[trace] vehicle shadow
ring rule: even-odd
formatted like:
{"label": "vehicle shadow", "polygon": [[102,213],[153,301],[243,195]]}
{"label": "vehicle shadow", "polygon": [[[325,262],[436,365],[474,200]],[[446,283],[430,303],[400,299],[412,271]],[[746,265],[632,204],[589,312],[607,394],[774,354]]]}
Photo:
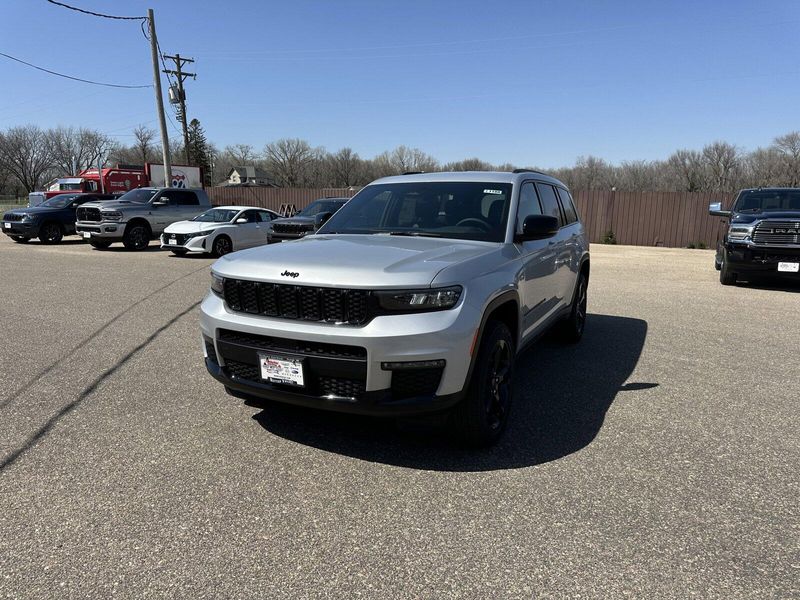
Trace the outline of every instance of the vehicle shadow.
{"label": "vehicle shadow", "polygon": [[121,243],[113,245],[103,249],[97,248],[93,248],[91,249],[98,252],[113,253],[130,253],[132,254],[137,253],[160,252],[166,252],[166,250],[161,250],[159,243],[152,243],[142,250],[129,250]]}
{"label": "vehicle shadow", "polygon": [[647,334],[647,322],[638,319],[607,315],[589,314],[583,341],[576,345],[564,345],[547,336],[520,356],[516,369],[515,396],[509,427],[501,441],[493,448],[478,450],[465,449],[447,438],[444,419],[404,423],[397,427],[393,421],[307,409],[264,401],[248,400],[247,405],[262,409],[253,417],[266,431],[301,444],[363,460],[417,469],[441,471],[484,471],[527,467],[555,460],[578,451],[593,441],[602,426],[605,414],[619,392],[656,388],[657,383],[627,382],[640,357]]}
{"label": "vehicle shadow", "polygon": [[746,287],[760,290],[792,293],[796,293],[800,292],[800,281],[783,280],[779,280],[763,278],[762,279],[754,278],[749,281],[745,280],[736,284],[737,286]]}

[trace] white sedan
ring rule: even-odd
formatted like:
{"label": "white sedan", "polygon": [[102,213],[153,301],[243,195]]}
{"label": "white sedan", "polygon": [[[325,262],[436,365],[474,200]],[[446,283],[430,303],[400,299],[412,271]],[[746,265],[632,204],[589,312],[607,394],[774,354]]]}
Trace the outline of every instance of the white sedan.
{"label": "white sedan", "polygon": [[161,248],[170,250],[177,255],[184,255],[188,253],[210,253],[215,256],[221,256],[230,252],[269,243],[272,232],[272,219],[281,218],[279,214],[267,209],[241,206],[222,206],[210,209],[190,220],[173,223],[166,228],[161,236]]}

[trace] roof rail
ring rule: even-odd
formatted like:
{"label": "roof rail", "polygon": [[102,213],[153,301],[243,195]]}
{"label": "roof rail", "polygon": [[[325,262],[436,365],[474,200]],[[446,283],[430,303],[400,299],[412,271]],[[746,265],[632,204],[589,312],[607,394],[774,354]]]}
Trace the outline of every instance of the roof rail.
{"label": "roof rail", "polygon": [[512,173],[516,174],[521,173],[532,173],[541,174],[545,175],[546,174],[542,172],[537,170],[526,168],[517,168],[512,171]]}
{"label": "roof rail", "polygon": [[423,174],[426,172],[422,171],[408,171],[401,174],[404,175],[410,175]]}

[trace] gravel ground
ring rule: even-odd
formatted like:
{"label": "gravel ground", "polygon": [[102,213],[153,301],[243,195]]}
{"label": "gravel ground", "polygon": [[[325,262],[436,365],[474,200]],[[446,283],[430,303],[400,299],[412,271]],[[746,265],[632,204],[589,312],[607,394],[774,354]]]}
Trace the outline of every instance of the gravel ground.
{"label": "gravel ground", "polygon": [[512,426],[501,444],[489,451],[465,451],[448,444],[436,429],[236,400],[227,396],[202,365],[196,305],[207,289],[209,258],[174,258],[163,252],[96,251],[78,240],[57,246],[17,245],[0,235],[3,347],[0,359],[0,596],[18,598],[155,597],[212,598],[527,598],[531,597],[744,598],[800,598],[800,451],[797,392],[800,375],[796,325],[800,312],[800,288],[720,286],[711,251],[593,246],[589,320],[582,344],[567,348],[547,338],[520,357]]}

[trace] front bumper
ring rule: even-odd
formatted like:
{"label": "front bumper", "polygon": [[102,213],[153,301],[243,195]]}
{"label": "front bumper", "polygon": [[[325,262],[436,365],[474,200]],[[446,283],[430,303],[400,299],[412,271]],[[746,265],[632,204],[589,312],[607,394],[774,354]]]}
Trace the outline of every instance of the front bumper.
{"label": "front bumper", "polygon": [[779,262],[800,262],[800,247],[776,247],[758,246],[750,244],[740,244],[728,242],[725,247],[728,263],[731,269],[737,273],[768,276],[783,277],[800,280],[800,274],[791,272],[778,272],[778,266]]}
{"label": "front bumper", "polygon": [[300,239],[315,232],[312,230],[307,231],[300,232],[294,233],[277,233],[273,231],[270,236],[270,243],[278,242],[295,240]]}
{"label": "front bumper", "polygon": [[209,235],[197,236],[189,239],[182,243],[170,243],[170,236],[168,233],[164,233],[159,237],[161,249],[178,250],[183,250],[194,253],[206,253],[210,251],[208,241]]}
{"label": "front bumper", "polygon": [[77,235],[88,241],[94,239],[106,242],[115,242],[122,241],[126,223],[120,222],[110,222],[106,221],[100,222],[82,222],[78,221],[75,227]]}
{"label": "front bumper", "polygon": [[35,221],[4,221],[2,223],[2,232],[10,236],[32,238],[38,237],[39,229],[39,223]]}
{"label": "front bumper", "polygon": [[[363,414],[400,416],[436,412],[453,406],[463,398],[471,360],[470,351],[481,313],[464,302],[452,310],[427,313],[381,316],[360,327],[308,322],[248,315],[229,311],[221,298],[210,292],[201,305],[201,326],[207,370],[212,376],[239,394],[323,409]],[[259,352],[303,361],[307,384],[304,388],[270,383],[260,378]],[[382,363],[405,363],[418,361],[444,361],[444,366],[434,369],[386,370],[395,367]]]}

